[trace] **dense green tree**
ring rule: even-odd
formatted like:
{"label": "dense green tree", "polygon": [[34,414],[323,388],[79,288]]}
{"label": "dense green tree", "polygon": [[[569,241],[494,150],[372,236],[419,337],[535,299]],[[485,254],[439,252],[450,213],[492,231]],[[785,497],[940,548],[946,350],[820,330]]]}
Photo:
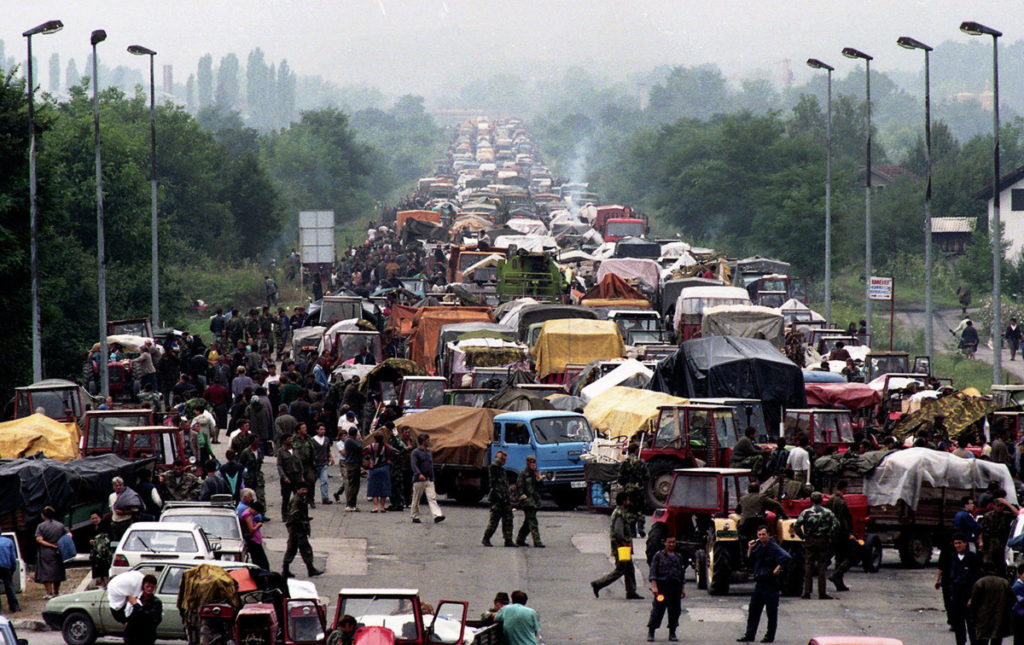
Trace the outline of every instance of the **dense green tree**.
{"label": "dense green tree", "polygon": [[216,79],[215,104],[226,109],[233,109],[237,106],[240,97],[239,82],[239,62],[236,54],[230,53],[221,58],[217,72]]}
{"label": "dense green tree", "polygon": [[199,59],[197,71],[197,79],[198,105],[200,109],[210,106],[214,103],[214,81],[212,65],[212,57],[209,53]]}

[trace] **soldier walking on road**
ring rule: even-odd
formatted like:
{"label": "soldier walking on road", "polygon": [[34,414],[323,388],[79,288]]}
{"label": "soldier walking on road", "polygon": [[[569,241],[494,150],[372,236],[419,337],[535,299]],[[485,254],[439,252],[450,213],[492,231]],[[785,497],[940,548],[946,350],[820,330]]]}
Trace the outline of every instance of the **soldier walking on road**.
{"label": "soldier walking on road", "polygon": [[488,547],[492,546],[490,539],[497,529],[499,522],[501,523],[505,547],[512,547],[517,546],[513,539],[513,513],[510,488],[504,466],[507,456],[505,452],[498,450],[488,469],[490,487],[488,499],[491,505],[489,521],[483,536],[482,544]]}
{"label": "soldier walking on road", "polygon": [[257,497],[264,505],[266,511],[265,479],[262,471],[263,463],[263,456],[260,446],[260,438],[255,435],[249,435],[249,445],[239,453],[238,462],[245,470],[244,478],[246,485],[254,490]]}
{"label": "soldier walking on road", "polygon": [[840,480],[836,485],[833,494],[824,506],[833,513],[838,523],[838,527],[833,536],[833,551],[835,558],[835,570],[829,578],[840,592],[849,590],[844,581],[844,574],[855,565],[854,548],[857,539],[853,532],[853,521],[848,505],[844,497],[848,485],[846,480]]}
{"label": "soldier walking on road", "polygon": [[277,466],[280,480],[282,503],[282,519],[286,522],[289,506],[289,502],[293,492],[302,481],[303,476],[302,465],[299,459],[293,452],[293,437],[285,434],[282,438],[282,447],[277,456]]}
{"label": "soldier walking on road", "polygon": [[[616,496],[617,507],[611,515],[610,530],[611,553],[616,563],[614,570],[601,578],[590,583],[595,597],[599,597],[600,590],[616,581],[619,577],[623,577],[626,588],[626,599],[643,599],[636,591],[635,571],[631,556],[632,552],[632,533],[627,518],[631,501],[629,495],[623,491]],[[619,555],[619,547],[629,547],[630,557],[625,559]]]}
{"label": "soldier walking on road", "polygon": [[[299,422],[296,429],[296,435],[293,440],[293,452],[301,464],[301,479],[309,486],[315,486],[316,479],[315,448],[312,439],[308,434],[308,428],[306,422]],[[315,504],[311,498],[309,504],[311,508],[315,508]]]}
{"label": "soldier walking on road", "polygon": [[643,514],[646,500],[646,488],[650,477],[646,463],[639,458],[639,443],[630,443],[627,449],[627,457],[620,466],[618,480],[623,489],[630,497],[630,503],[627,517],[628,529],[631,535],[646,537]]}
{"label": "soldier walking on road", "polygon": [[829,547],[833,536],[838,528],[839,524],[834,514],[829,510],[821,505],[823,495],[818,491],[814,491],[810,498],[813,505],[800,513],[794,526],[795,531],[805,542],[805,573],[802,599],[809,599],[815,576],[818,578],[818,599],[833,599],[826,592],[826,568],[829,557]]}
{"label": "soldier walking on road", "polygon": [[286,578],[293,577],[289,567],[298,551],[307,567],[308,577],[320,576],[324,572],[315,568],[313,561],[313,552],[309,542],[310,528],[310,521],[306,499],[308,487],[304,482],[298,482],[295,492],[289,502],[285,521],[288,534],[286,550],[284,554],[282,575]]}
{"label": "soldier walking on road", "polygon": [[390,469],[391,481],[390,511],[403,511],[409,500],[409,496],[405,494],[407,473],[410,469],[409,456],[413,446],[400,434],[396,432],[392,422],[387,422],[384,427],[389,436],[388,443],[394,452],[394,458]]}
{"label": "soldier walking on road", "polygon": [[540,488],[541,476],[537,469],[536,457],[531,455],[526,458],[526,468],[519,473],[517,484],[519,506],[523,510],[524,518],[516,539],[517,546],[526,546],[526,539],[528,534],[532,537],[534,548],[545,548],[540,536],[537,514],[540,503]]}
{"label": "soldier walking on road", "polygon": [[648,624],[648,641],[655,641],[655,632],[661,625],[662,619],[667,609],[669,637],[669,641],[678,641],[676,631],[681,610],[680,603],[685,594],[684,584],[685,562],[680,554],[676,552],[676,537],[670,536],[665,539],[663,549],[657,553],[651,561],[649,578],[654,598]]}

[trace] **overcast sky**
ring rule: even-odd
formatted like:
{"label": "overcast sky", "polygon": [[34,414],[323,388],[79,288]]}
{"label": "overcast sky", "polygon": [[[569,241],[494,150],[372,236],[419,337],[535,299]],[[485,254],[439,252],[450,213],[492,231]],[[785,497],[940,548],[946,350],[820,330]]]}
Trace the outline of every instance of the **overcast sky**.
{"label": "overcast sky", "polygon": [[71,56],[82,66],[89,51],[89,32],[105,28],[109,39],[101,45],[100,59],[106,66],[133,65],[142,68],[143,60],[129,55],[124,48],[137,43],[158,51],[157,64],[173,64],[176,82],[184,82],[201,55],[211,53],[216,64],[225,53],[236,52],[244,68],[247,52],[259,45],[272,63],[286,58],[295,74],[320,76],[340,84],[368,83],[392,92],[431,93],[439,79],[457,77],[469,68],[486,71],[516,67],[539,61],[582,66],[599,75],[603,70],[648,67],[658,64],[717,64],[733,79],[752,69],[764,69],[781,78],[784,60],[789,59],[798,83],[811,73],[802,62],[808,57],[822,58],[843,73],[858,64],[839,55],[842,46],[853,46],[874,56],[877,70],[919,70],[922,59],[895,46],[897,36],[908,35],[935,46],[946,40],[968,41],[957,29],[962,20],[974,20],[1004,31],[1009,43],[1024,38],[1024,3],[1019,0],[954,1],[948,0],[719,0],[501,0],[172,0],[161,2],[146,0],[6,0],[0,32],[8,56],[25,59],[23,31],[49,19],[62,19],[66,28],[57,34],[32,38],[41,80],[48,78],[47,60],[54,51],[61,53],[62,70]]}

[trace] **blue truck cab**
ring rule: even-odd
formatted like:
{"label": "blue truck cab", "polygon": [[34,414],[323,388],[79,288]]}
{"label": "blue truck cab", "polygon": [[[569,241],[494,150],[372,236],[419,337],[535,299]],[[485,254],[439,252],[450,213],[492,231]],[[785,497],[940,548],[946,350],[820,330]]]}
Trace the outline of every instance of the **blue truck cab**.
{"label": "blue truck cab", "polygon": [[551,495],[560,507],[571,508],[583,502],[585,490],[584,471],[581,455],[588,451],[595,436],[586,418],[579,413],[553,410],[535,410],[499,414],[494,419],[492,440],[488,448],[488,464],[499,450],[507,453],[506,470],[518,473],[526,467],[526,457],[536,455],[538,471],[542,474],[542,490]]}

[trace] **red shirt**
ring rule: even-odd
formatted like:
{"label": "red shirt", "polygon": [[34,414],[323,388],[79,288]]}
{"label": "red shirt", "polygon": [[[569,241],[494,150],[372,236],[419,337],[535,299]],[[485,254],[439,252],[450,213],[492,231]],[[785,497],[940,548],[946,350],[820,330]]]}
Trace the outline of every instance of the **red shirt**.
{"label": "red shirt", "polygon": [[209,385],[205,390],[202,397],[213,405],[228,405],[230,402],[230,395],[227,389],[221,384],[214,382]]}

